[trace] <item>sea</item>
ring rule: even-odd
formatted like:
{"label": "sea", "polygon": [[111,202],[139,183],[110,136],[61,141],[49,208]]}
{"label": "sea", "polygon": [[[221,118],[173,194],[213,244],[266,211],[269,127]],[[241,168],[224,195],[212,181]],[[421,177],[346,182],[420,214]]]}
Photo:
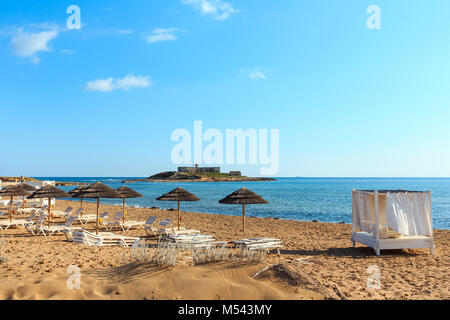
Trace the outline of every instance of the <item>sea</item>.
{"label": "sea", "polygon": [[[99,181],[113,188],[126,185],[142,194],[142,198],[126,199],[126,206],[172,208],[176,208],[176,203],[155,200],[159,196],[176,188],[181,187],[194,194],[202,200],[195,202],[182,202],[181,207],[183,211],[211,213],[241,216],[241,207],[237,205],[220,204],[218,201],[239,188],[245,187],[260,195],[270,203],[266,204],[246,205],[246,216],[255,217],[270,217],[303,221],[340,222],[351,223],[352,201],[352,189],[400,189],[420,191],[432,190],[433,224],[434,229],[450,229],[450,178],[301,178],[279,178],[275,181],[250,182],[141,182],[124,184],[123,180],[138,179],[143,177],[34,177],[41,180],[72,181],[89,184]],[[103,204],[120,204],[123,200],[117,199],[100,199]],[[66,191],[72,190],[76,186],[64,186],[60,188]]]}

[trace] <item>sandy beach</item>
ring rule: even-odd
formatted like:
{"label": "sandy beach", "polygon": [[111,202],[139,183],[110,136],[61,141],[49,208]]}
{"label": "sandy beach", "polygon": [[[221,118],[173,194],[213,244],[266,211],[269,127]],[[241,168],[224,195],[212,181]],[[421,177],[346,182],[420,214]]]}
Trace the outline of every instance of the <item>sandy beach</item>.
{"label": "sandy beach", "polygon": [[[450,230],[435,230],[435,252],[432,257],[428,250],[387,250],[377,257],[372,249],[359,245],[353,248],[350,239],[352,225],[249,217],[246,221],[246,234],[241,231],[241,218],[237,216],[183,212],[182,225],[212,235],[218,240],[229,241],[250,237],[273,237],[282,239],[284,247],[279,255],[272,251],[263,262],[228,261],[199,265],[194,265],[188,254],[176,267],[159,267],[146,263],[132,262],[127,258],[131,249],[118,247],[90,247],[72,244],[61,235],[49,237],[31,235],[23,228],[2,231],[4,244],[2,255],[7,257],[7,261],[0,263],[0,299],[450,299],[450,267],[449,248]],[[161,219],[169,218],[176,222],[176,211],[128,207],[127,219],[142,221],[152,214]],[[81,268],[81,289],[69,290],[65,282],[70,275],[66,270],[71,264]],[[381,289],[367,289],[367,268],[372,265],[379,266],[381,274]],[[70,205],[77,208],[79,203],[57,199],[56,210],[62,210]],[[145,233],[141,228],[124,232],[114,232],[132,236],[144,237]],[[119,206],[101,205],[100,211],[120,212]],[[87,213],[95,213],[95,203],[84,203]],[[256,277],[251,277],[266,266],[272,267]],[[148,243],[157,243],[156,238],[147,238]],[[94,230],[94,224],[90,224],[83,228]],[[54,223],[63,223],[64,219],[58,218]]]}

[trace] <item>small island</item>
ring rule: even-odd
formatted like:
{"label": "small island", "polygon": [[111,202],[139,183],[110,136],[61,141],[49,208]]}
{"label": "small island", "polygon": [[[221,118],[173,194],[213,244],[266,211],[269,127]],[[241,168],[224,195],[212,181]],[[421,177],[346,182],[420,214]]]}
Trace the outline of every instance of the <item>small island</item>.
{"label": "small island", "polygon": [[243,176],[240,171],[231,171],[228,173],[224,173],[220,172],[220,167],[199,167],[197,164],[192,167],[178,167],[177,171],[169,171],[161,172],[144,179],[136,179],[124,180],[123,183],[144,182],[220,182],[253,181],[274,181],[277,179],[265,177],[251,177]]}

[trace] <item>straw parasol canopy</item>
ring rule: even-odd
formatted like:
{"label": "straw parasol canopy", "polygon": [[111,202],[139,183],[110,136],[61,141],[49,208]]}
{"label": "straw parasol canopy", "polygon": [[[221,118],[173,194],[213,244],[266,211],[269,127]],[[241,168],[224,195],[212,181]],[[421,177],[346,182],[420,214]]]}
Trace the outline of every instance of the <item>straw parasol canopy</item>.
{"label": "straw parasol canopy", "polygon": [[[19,187],[31,193],[37,190],[36,188],[30,185],[25,183],[21,183],[20,185],[19,183]],[[23,196],[22,207],[23,208],[24,208],[26,200],[25,201],[25,196]]]}
{"label": "straw parasol canopy", "polygon": [[200,199],[196,196],[180,187],[177,188],[157,198],[157,200],[164,201],[177,201],[178,203],[178,230],[180,230],[180,223],[181,219],[180,208],[180,201],[199,201]]}
{"label": "straw parasol canopy", "polygon": [[25,190],[18,185],[10,185],[0,190],[0,196],[10,196],[10,222],[12,221],[12,215],[13,197],[16,196],[26,196],[30,194],[30,192]]}
{"label": "straw parasol canopy", "polygon": [[267,201],[257,194],[250,190],[243,187],[229,195],[223,199],[218,202],[224,204],[242,204],[242,222],[243,232],[245,232],[245,204],[265,204],[269,202]]}
{"label": "straw parasol canopy", "polygon": [[[68,192],[72,197],[73,198],[79,198],[74,196],[80,193],[79,199],[80,197],[80,206],[82,210],[83,208],[83,197],[82,192],[89,187],[86,185],[82,185]],[[81,212],[81,217],[83,214],[83,209]]]}
{"label": "straw parasol canopy", "polygon": [[97,215],[96,224],[96,233],[98,236],[99,222],[99,198],[121,198],[120,193],[114,189],[100,182],[96,182],[83,190],[72,195],[72,197],[77,198],[97,198],[97,206],[96,211]]}
{"label": "straw parasol canopy", "polygon": [[143,197],[143,195],[132,189],[124,185],[125,186],[119,187],[121,188],[116,189],[119,193],[123,199],[123,213],[124,211],[123,219],[123,223],[125,220],[125,199],[128,198],[132,198]]}
{"label": "straw parasol canopy", "polygon": [[33,192],[37,190],[36,188],[28,184],[24,183],[23,183],[19,185],[19,187],[27,191],[29,191]]}
{"label": "straw parasol canopy", "polygon": [[32,199],[41,198],[48,198],[48,223],[50,227],[51,217],[51,199],[54,198],[69,198],[70,196],[69,194],[62,190],[52,185],[47,185],[35,191],[30,195],[26,198]]}
{"label": "straw parasol canopy", "polygon": [[75,194],[83,191],[88,188],[88,185],[83,185],[79,186],[76,188],[68,192],[70,195],[74,195]]}

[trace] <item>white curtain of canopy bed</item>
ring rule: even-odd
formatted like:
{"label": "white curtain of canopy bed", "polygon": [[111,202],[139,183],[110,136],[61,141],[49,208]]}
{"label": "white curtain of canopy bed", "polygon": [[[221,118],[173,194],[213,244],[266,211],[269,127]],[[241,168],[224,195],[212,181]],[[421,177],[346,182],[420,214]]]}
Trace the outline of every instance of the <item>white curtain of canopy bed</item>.
{"label": "white curtain of canopy bed", "polygon": [[[379,221],[380,228],[387,226],[391,229],[405,236],[430,236],[432,233],[432,221],[429,194],[426,192],[379,192],[378,197]],[[362,191],[355,190],[353,194],[353,206],[352,219],[353,225],[362,230],[368,232],[374,232],[375,219],[374,192]]]}
{"label": "white curtain of canopy bed", "polygon": [[428,193],[416,192],[407,192],[403,193],[388,193],[386,200],[386,217],[387,225],[393,230],[405,236],[430,236],[432,233],[431,211]]}

